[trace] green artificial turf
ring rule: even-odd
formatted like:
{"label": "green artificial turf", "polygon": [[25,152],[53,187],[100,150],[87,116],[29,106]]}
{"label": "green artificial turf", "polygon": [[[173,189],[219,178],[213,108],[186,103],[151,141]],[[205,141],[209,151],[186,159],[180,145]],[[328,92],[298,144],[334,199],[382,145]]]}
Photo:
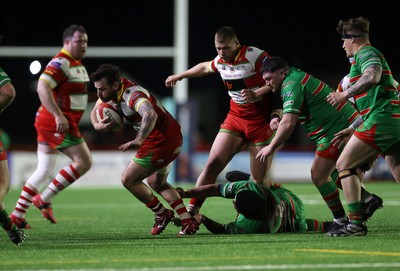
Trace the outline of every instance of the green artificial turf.
{"label": "green artificial turf", "polygon": [[[384,208],[377,211],[368,223],[368,234],[363,237],[330,237],[320,233],[290,234],[212,235],[202,226],[197,234],[190,236],[177,236],[179,228],[171,224],[159,236],[152,236],[149,232],[154,222],[154,216],[147,208],[122,187],[104,188],[69,188],[58,195],[53,202],[53,211],[59,223],[51,224],[40,216],[40,212],[34,207],[29,208],[27,220],[33,228],[25,231],[27,235],[26,241],[18,247],[8,240],[6,233],[0,234],[0,270],[118,270],[147,271],[160,270],[164,271],[221,270],[400,270],[400,186],[394,182],[373,182],[367,183],[368,190],[382,197],[384,201]],[[332,220],[330,212],[313,184],[308,182],[299,184],[291,183],[284,184],[304,201],[308,217],[328,221]],[[234,220],[235,214],[231,200],[219,198],[208,198],[201,211],[213,219],[226,223]],[[21,190],[10,190],[5,201],[7,209],[11,213]]]}

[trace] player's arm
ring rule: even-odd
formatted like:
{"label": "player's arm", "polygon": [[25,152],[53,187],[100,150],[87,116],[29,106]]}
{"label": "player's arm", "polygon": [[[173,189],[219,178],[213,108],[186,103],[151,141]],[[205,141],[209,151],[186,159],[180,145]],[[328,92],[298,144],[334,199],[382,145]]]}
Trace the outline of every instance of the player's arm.
{"label": "player's arm", "polygon": [[216,234],[227,234],[227,231],[223,224],[217,222],[213,220],[202,214],[198,214],[194,216],[194,217],[198,223],[203,224],[211,233]]}
{"label": "player's arm", "polygon": [[203,185],[186,190],[184,190],[180,187],[176,189],[182,198],[193,198],[191,197],[204,199],[204,198],[216,196],[220,196],[219,189],[219,185],[217,184],[210,184],[206,185]]}
{"label": "player's arm", "polygon": [[347,98],[353,97],[361,93],[365,92],[372,87],[377,84],[378,84],[381,79],[382,71],[382,66],[380,65],[374,65],[376,64],[368,66],[363,72],[362,75],[358,81],[352,86],[345,91],[344,92]]}
{"label": "player's arm", "polygon": [[96,131],[97,130],[99,129],[96,129],[96,125],[100,122],[99,121],[97,118],[96,113],[98,103],[99,105],[99,100],[101,99],[98,99],[95,104],[93,108],[90,113],[90,119],[92,124]]}
{"label": "player's arm", "polygon": [[0,89],[0,113],[4,111],[5,107],[6,108],[11,104],[14,99],[16,95],[15,89],[12,83],[8,82],[1,86]]}
{"label": "player's arm", "polygon": [[283,144],[289,137],[292,133],[295,127],[299,117],[297,114],[291,113],[284,113],[282,119],[279,123],[277,131],[275,135],[270,144],[266,146],[259,151],[256,156],[256,159],[260,159],[262,162],[265,161],[266,157],[271,156],[277,148]]}
{"label": "player's arm", "polygon": [[137,101],[141,104],[138,107],[138,112],[142,118],[141,123],[140,130],[139,130],[135,140],[141,143],[146,139],[149,134],[150,134],[154,127],[158,118],[158,116],[153,107],[151,103],[147,100],[142,100],[144,101]]}
{"label": "player's arm", "polygon": [[298,120],[299,116],[298,114],[290,113],[285,113],[282,118],[280,122],[278,127],[277,132],[273,139],[269,145],[275,150],[276,149],[284,143],[289,137],[292,133],[295,127]]}
{"label": "player's arm", "polygon": [[334,144],[333,145],[339,148],[342,148],[348,141],[354,132],[355,129],[360,126],[363,122],[363,120],[361,116],[358,116],[350,125],[350,126],[334,134],[334,138],[330,141]]}
{"label": "player's arm", "polygon": [[185,78],[192,78],[203,77],[211,73],[213,73],[212,69],[210,67],[210,61],[205,61],[207,62],[203,62],[199,63],[191,68],[181,73],[171,75],[166,79],[165,83],[166,87],[173,87],[176,83],[176,82],[181,80]]}
{"label": "player's arm", "polygon": [[40,100],[42,104],[55,118],[57,131],[62,132],[64,132],[68,130],[69,126],[68,120],[67,120],[63,114],[63,113],[57,104],[53,95],[52,90],[50,86],[47,82],[43,80],[39,80],[37,90],[39,97]]}
{"label": "player's arm", "polygon": [[272,91],[272,88],[269,86],[265,85],[253,91],[253,90],[248,89],[243,89],[241,92],[241,94],[244,99],[248,101],[252,101],[256,100],[261,97]]}
{"label": "player's arm", "polygon": [[146,139],[153,129],[156,123],[158,116],[154,109],[152,105],[147,99],[142,98],[136,101],[135,109],[140,115],[142,117],[141,124],[140,128],[137,134],[135,139],[119,146],[118,149],[124,151],[130,148],[139,148],[142,143]]}
{"label": "player's arm", "polygon": [[359,94],[365,92],[369,89],[375,85],[380,81],[382,73],[382,66],[374,64],[366,67],[358,81],[353,85],[346,90],[342,92],[332,92],[327,96],[327,100],[331,105],[335,105]]}

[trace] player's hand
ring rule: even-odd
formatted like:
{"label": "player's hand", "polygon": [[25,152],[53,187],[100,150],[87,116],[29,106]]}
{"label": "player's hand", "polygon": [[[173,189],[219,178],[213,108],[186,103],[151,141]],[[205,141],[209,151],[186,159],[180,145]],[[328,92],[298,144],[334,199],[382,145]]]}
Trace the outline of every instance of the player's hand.
{"label": "player's hand", "polygon": [[203,217],[206,217],[202,214],[197,214],[193,217],[197,222],[197,223],[201,224],[202,222]]}
{"label": "player's hand", "polygon": [[133,140],[131,141],[130,141],[119,146],[118,149],[123,151],[124,152],[128,150],[129,149],[137,149],[141,146],[141,142],[136,141],[138,140]]}
{"label": "player's hand", "polygon": [[279,117],[274,117],[276,118],[271,119],[270,124],[270,128],[273,130],[277,130],[279,125],[280,119]]}
{"label": "player's hand", "polygon": [[55,116],[56,128],[57,132],[64,132],[68,131],[69,127],[69,125],[68,121],[64,115],[63,114]]}
{"label": "player's hand", "polygon": [[260,159],[261,162],[265,162],[267,158],[273,154],[274,150],[271,145],[267,145],[258,152],[255,158],[258,159]]}
{"label": "player's hand", "polygon": [[255,92],[249,89],[244,89],[242,90],[241,91],[241,95],[244,101],[245,100],[247,102],[251,102],[255,100],[256,96]]}
{"label": "player's hand", "polygon": [[186,192],[183,188],[179,187],[176,187],[175,190],[177,191],[181,198],[187,198],[187,190]]}
{"label": "player's hand", "polygon": [[341,148],[346,144],[354,132],[355,131],[351,128],[349,127],[342,130],[335,134],[334,133],[334,137],[331,141],[332,145],[340,149]]}
{"label": "player's hand", "polygon": [[96,131],[102,132],[106,132],[111,131],[114,129],[115,125],[117,125],[116,121],[111,119],[107,117],[105,117],[105,118],[98,122],[92,125]]}
{"label": "player's hand", "polygon": [[166,87],[172,88],[173,87],[174,87],[177,81],[182,80],[176,75],[171,75],[166,79],[165,83]]}
{"label": "player's hand", "polygon": [[333,106],[338,104],[342,102],[347,100],[346,93],[344,92],[331,92],[327,97],[327,102]]}

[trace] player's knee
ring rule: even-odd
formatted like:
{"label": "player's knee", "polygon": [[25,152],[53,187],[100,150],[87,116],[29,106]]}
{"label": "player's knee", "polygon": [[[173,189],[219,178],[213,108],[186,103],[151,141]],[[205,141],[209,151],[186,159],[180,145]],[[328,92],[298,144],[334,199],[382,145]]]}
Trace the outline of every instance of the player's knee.
{"label": "player's knee", "polygon": [[357,171],[357,169],[343,169],[345,170],[340,170],[339,173],[339,178],[342,180],[346,178],[354,175],[358,176]]}

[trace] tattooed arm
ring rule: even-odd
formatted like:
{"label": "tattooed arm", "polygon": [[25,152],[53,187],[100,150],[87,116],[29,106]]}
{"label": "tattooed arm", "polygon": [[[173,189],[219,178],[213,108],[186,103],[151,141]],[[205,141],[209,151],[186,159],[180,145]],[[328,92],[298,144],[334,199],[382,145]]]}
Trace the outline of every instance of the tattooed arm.
{"label": "tattooed arm", "polygon": [[125,151],[130,148],[138,149],[140,146],[147,137],[150,134],[154,127],[156,123],[158,116],[150,102],[146,100],[139,105],[138,112],[142,118],[140,130],[138,132],[135,139],[119,146],[118,149],[124,151]]}
{"label": "tattooed arm", "polygon": [[355,85],[354,85],[345,91],[346,95],[346,98],[354,97],[355,96],[366,91],[378,83],[381,79],[382,71],[382,67],[379,65],[369,65],[364,71],[362,75]]}
{"label": "tattooed arm", "polygon": [[330,93],[327,97],[327,102],[334,106],[335,105],[359,94],[365,92],[369,89],[375,85],[380,81],[382,73],[382,67],[379,65],[371,65],[366,68],[358,81],[352,86],[343,92],[334,92]]}

